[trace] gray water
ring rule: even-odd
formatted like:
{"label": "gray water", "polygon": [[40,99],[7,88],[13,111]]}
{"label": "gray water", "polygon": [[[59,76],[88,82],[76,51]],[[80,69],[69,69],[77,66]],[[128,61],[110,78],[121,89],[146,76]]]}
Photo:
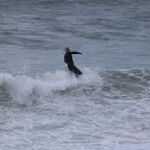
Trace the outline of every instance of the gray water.
{"label": "gray water", "polygon": [[[150,0],[42,0],[0,0],[0,149],[5,150],[92,150],[149,150],[150,146],[150,51]],[[63,50],[67,45],[73,50],[82,52],[84,56],[74,56],[76,65],[83,71],[83,75],[78,79],[68,73],[63,61]]]}
{"label": "gray water", "polygon": [[38,72],[58,69],[63,68],[63,53],[62,51],[65,46],[69,46],[74,50],[82,51],[85,55],[81,58],[77,58],[78,63],[83,66],[97,66],[101,68],[120,68],[150,68],[150,63],[149,59],[150,55],[150,49],[149,51],[150,43],[149,41],[150,37],[150,4],[149,0],[125,0],[127,1],[119,0],[81,0],[77,1],[73,0],[38,0],[34,1],[16,0],[11,1],[5,0],[0,0],[0,50],[1,70],[10,71],[19,71],[23,68],[27,68],[32,71]]}

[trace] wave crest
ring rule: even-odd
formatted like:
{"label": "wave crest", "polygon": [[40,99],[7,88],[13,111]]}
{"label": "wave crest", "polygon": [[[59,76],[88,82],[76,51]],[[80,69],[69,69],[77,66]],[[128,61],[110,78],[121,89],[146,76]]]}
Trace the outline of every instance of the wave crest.
{"label": "wave crest", "polygon": [[53,73],[49,72],[33,77],[25,75],[17,75],[15,76],[11,74],[5,73],[0,73],[0,102],[10,101],[14,103],[15,102],[20,104],[24,104],[31,105],[36,102],[43,102],[47,97],[49,101],[59,96],[67,96],[69,95],[73,97],[78,97],[85,96],[90,99],[97,98],[99,99],[104,98],[123,98],[127,99],[132,98],[137,98],[150,97],[150,71],[142,69],[122,70],[102,71],[87,69],[84,70],[84,75],[79,78],[78,79],[68,73],[68,72],[60,70]]}
{"label": "wave crest", "polygon": [[83,84],[87,84],[91,82],[97,78],[96,82],[100,79],[97,73],[95,71],[94,75],[89,69],[85,70],[85,75],[77,79],[72,75],[65,71],[57,71],[54,73],[48,72],[44,74],[33,77],[25,75],[17,75],[15,76],[11,74],[5,73],[0,73],[0,101],[5,101],[9,99],[20,104],[31,104],[36,100],[42,100],[46,97],[51,97],[56,93],[58,93],[66,90],[70,88],[76,87],[79,85]]}

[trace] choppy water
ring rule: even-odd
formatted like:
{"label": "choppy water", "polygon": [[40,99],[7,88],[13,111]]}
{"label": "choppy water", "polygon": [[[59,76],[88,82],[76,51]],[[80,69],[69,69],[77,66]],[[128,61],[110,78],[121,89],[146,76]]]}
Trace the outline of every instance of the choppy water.
{"label": "choppy water", "polygon": [[[150,41],[150,0],[125,0],[62,0],[26,0],[0,0],[0,103],[0,149],[5,150],[63,150],[89,150],[123,150],[127,149],[138,150],[142,149],[149,150],[150,144],[150,76]],[[63,49],[67,44],[74,50],[81,51],[84,55],[75,57],[76,63],[84,73],[81,78],[77,79],[69,74],[64,66],[63,57]]]}

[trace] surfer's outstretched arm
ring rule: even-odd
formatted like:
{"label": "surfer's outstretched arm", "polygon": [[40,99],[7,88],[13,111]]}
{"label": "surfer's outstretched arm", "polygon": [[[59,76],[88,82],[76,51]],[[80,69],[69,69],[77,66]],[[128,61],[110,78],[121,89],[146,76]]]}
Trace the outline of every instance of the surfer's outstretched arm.
{"label": "surfer's outstretched arm", "polygon": [[82,55],[82,53],[80,52],[74,51],[69,52],[72,54],[78,54]]}

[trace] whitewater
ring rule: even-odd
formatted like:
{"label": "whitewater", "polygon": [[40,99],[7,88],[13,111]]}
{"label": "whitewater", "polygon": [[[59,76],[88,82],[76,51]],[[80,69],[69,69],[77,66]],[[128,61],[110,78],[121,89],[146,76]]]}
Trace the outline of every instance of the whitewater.
{"label": "whitewater", "polygon": [[67,71],[61,70],[50,72],[36,76],[22,75],[23,74],[15,75],[4,73],[0,73],[0,114],[1,112],[0,120],[1,124],[0,129],[1,136],[0,141],[0,148],[4,150],[11,149],[69,149],[91,149],[103,149],[109,150],[113,149],[117,150],[132,149],[140,150],[141,149],[148,150],[149,148],[150,112],[150,71],[145,69],[119,70],[113,70],[111,71],[86,68],[84,70],[84,75],[78,79],[71,75]]}

